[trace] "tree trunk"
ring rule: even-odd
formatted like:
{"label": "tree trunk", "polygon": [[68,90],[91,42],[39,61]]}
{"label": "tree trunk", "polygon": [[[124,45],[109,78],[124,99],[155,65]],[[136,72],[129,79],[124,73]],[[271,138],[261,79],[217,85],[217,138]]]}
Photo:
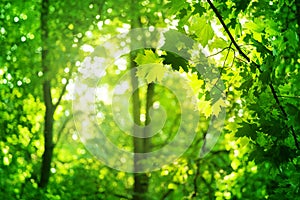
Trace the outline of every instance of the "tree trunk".
{"label": "tree trunk", "polygon": [[150,152],[151,150],[151,138],[149,136],[151,132],[151,126],[146,126],[150,124],[151,120],[150,121],[150,116],[149,111],[153,104],[154,88],[155,84],[153,83],[149,83],[147,87],[146,102],[146,117],[145,121],[144,136],[144,151],[142,152]]}
{"label": "tree trunk", "polygon": [[39,184],[39,187],[42,188],[46,187],[49,181],[50,173],[51,163],[53,152],[53,125],[54,121],[53,116],[55,108],[52,102],[51,89],[51,82],[49,76],[49,70],[48,63],[46,59],[48,50],[47,44],[48,36],[48,29],[47,25],[48,19],[48,12],[49,4],[48,0],[42,0],[41,17],[41,25],[42,59],[42,68],[44,75],[46,78],[43,83],[43,95],[45,107],[44,126],[44,152],[42,157],[41,176]]}
{"label": "tree trunk", "polygon": [[[134,173],[134,181],[133,196],[133,200],[146,200],[147,198],[148,187],[149,179],[146,173]],[[134,153],[143,153],[149,151],[150,146],[149,145],[150,140],[147,138],[139,138],[133,136]],[[140,105],[139,90],[137,89],[133,94],[133,112],[134,124],[141,126],[140,115]],[[132,10],[136,11],[132,17],[131,22],[131,29],[137,28],[139,24],[139,15],[138,2],[135,0],[131,1]],[[138,87],[138,80],[136,76],[136,65],[133,60],[135,56],[132,52],[130,56],[131,62],[131,80],[133,89]],[[140,160],[144,158],[134,155],[134,170],[139,172],[140,166]],[[147,102],[146,124],[150,121],[148,114],[148,104],[150,105],[152,100]],[[142,135],[137,133],[140,129],[133,127],[133,135]],[[148,135],[149,129],[145,128],[143,134]],[[150,92],[153,97],[153,91],[152,93],[147,90],[147,97]],[[150,88],[153,88],[153,85],[151,85]]]}
{"label": "tree trunk", "polygon": [[[150,119],[149,110],[153,103],[152,102],[154,91],[154,84],[152,83],[148,85],[147,91],[146,110],[146,116],[145,127],[143,131],[144,138],[140,138],[134,137],[134,152],[137,153],[145,153],[150,151],[151,149],[150,144],[151,146],[151,138],[148,138],[149,134],[150,134],[151,128],[146,126],[150,123]],[[148,189],[149,183],[149,178],[146,173],[135,173],[134,176],[134,192],[133,199],[136,200],[144,200],[148,199],[147,196]],[[145,158],[141,156],[139,157],[135,157],[134,162],[135,171],[140,169],[140,160],[145,159]],[[139,112],[135,112],[136,115]]]}
{"label": "tree trunk", "polygon": [[44,85],[43,83],[43,87],[44,99],[46,108],[44,120],[45,125],[44,126],[44,151],[42,159],[41,176],[39,187],[43,188],[44,187],[48,184],[50,175],[51,162],[53,153],[53,146],[54,148],[53,141],[53,125],[54,121],[53,116],[54,112],[54,108],[52,104],[50,92],[50,81],[45,81]]}

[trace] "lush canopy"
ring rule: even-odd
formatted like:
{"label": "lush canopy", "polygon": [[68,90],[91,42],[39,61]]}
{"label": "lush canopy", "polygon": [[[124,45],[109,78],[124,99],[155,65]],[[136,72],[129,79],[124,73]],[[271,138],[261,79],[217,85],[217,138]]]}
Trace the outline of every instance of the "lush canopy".
{"label": "lush canopy", "polygon": [[[205,1],[191,0],[145,0],[117,1],[93,0],[88,1],[16,0],[2,0],[0,6],[0,158],[0,199],[199,199],[297,199],[300,195],[300,10],[300,0],[225,0]],[[145,35],[155,33],[156,28],[163,28],[166,40],[160,48],[133,49],[111,63],[105,62],[128,41],[114,40],[115,36],[139,28],[145,30]],[[143,173],[129,173],[123,166],[129,166],[128,157],[116,158],[110,148],[106,148],[103,135],[118,148],[130,152],[143,154],[158,151],[175,140],[180,131],[182,138],[166,151],[180,156],[176,158],[155,154],[157,161],[169,162],[152,170],[153,160],[139,164],[148,158],[133,156],[134,169],[144,169]],[[88,113],[90,102],[96,112],[93,128],[80,124],[94,113]],[[122,101],[124,88],[135,88],[139,82],[144,84],[129,96],[126,103]],[[152,135],[153,130],[156,134],[149,138],[132,137],[136,134]],[[89,91],[97,89],[97,95],[94,99],[89,96]],[[132,34],[130,40],[139,43],[138,35]],[[79,131],[91,132],[85,139]],[[115,119],[116,113],[120,113],[124,121]],[[98,65],[110,65],[104,72]],[[84,83],[78,85],[78,77],[84,77]],[[99,136],[97,126],[106,134]],[[76,111],[74,105],[86,106]],[[188,145],[182,155],[180,149]],[[120,132],[120,126],[127,130]],[[133,126],[133,122],[141,127]]]}

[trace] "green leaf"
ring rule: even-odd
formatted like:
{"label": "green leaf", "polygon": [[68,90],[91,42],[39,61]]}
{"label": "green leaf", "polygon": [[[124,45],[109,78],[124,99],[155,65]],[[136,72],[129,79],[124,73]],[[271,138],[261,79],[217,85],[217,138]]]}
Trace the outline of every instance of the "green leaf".
{"label": "green leaf", "polygon": [[252,124],[245,122],[243,122],[239,125],[241,126],[238,130],[235,135],[238,137],[241,137],[246,136],[254,140],[258,137],[257,136],[256,132],[258,128],[256,124]]}
{"label": "green leaf", "polygon": [[296,106],[290,103],[287,103],[286,105],[288,113],[292,115],[296,115],[296,114],[299,110]]}
{"label": "green leaf", "polygon": [[204,16],[200,17],[198,16],[200,15],[194,15],[196,16],[192,16],[190,20],[191,22],[190,30],[192,34],[195,34],[202,45],[203,47],[207,45],[209,40],[211,40],[213,37],[214,36],[214,32],[210,24],[206,22],[206,18]]}
{"label": "green leaf", "polygon": [[263,21],[256,18],[255,17],[254,21],[249,21],[251,22],[246,23],[246,28],[248,28],[253,31],[260,33],[265,29],[265,25]]}
{"label": "green leaf", "polygon": [[212,42],[210,43],[209,48],[211,50],[219,48],[223,49],[224,48],[227,46],[227,42],[222,38],[217,38]]}
{"label": "green leaf", "polygon": [[270,73],[267,71],[265,71],[261,73],[259,77],[259,78],[262,82],[264,84],[268,84],[270,81]]}
{"label": "green leaf", "polygon": [[149,84],[149,83],[157,81],[157,82],[161,82],[163,78],[164,74],[165,73],[167,69],[165,68],[163,64],[157,63],[153,63],[151,64],[146,64],[139,66],[137,71],[136,74],[137,76],[141,78],[145,78],[147,83]]}
{"label": "green leaf", "polygon": [[257,135],[258,135],[257,140],[258,145],[260,145],[262,147],[266,145],[267,144],[267,140],[264,134],[259,132]]}
{"label": "green leaf", "polygon": [[163,8],[163,10],[169,11],[168,12],[168,14],[173,15],[177,13],[179,12],[177,11],[181,11],[184,8],[188,7],[189,5],[187,2],[179,0],[171,0],[173,1],[169,1],[169,3],[165,4]]}
{"label": "green leaf", "polygon": [[223,109],[226,107],[226,104],[224,99],[221,98],[215,102],[212,106],[212,114],[216,116],[220,115],[219,114],[222,110]]}
{"label": "green leaf", "polygon": [[136,75],[140,78],[144,78],[145,79],[147,83],[156,82],[154,81],[160,82],[162,81],[164,74],[167,69],[164,67],[163,62],[164,59],[160,57],[151,50],[146,50],[145,49],[144,54],[138,54],[134,61],[139,65],[137,69]]}
{"label": "green leaf", "polygon": [[297,32],[296,32],[292,30],[287,30],[284,34],[288,41],[288,43],[291,47],[295,47],[296,48],[299,42],[299,39],[297,35]]}
{"label": "green leaf", "polygon": [[245,81],[244,81],[239,88],[239,90],[245,90],[246,89],[247,90],[253,86],[253,79],[249,79]]}
{"label": "green leaf", "polygon": [[142,54],[138,53],[138,54],[134,61],[139,65],[148,64],[157,63],[161,63],[163,62],[163,58],[158,58],[160,57],[151,50],[144,50],[144,54]]}
{"label": "green leaf", "polygon": [[207,10],[199,4],[195,4],[194,7],[195,8],[193,12],[193,14],[195,14],[199,13],[200,16],[204,15],[202,14]]}
{"label": "green leaf", "polygon": [[171,65],[173,69],[179,71],[180,67],[182,67],[182,69],[186,72],[188,72],[188,61],[183,58],[179,56],[174,53],[168,52],[167,55],[162,56],[164,59],[163,63],[166,64],[167,64]]}
{"label": "green leaf", "polygon": [[200,101],[198,104],[200,113],[204,115],[206,118],[206,119],[210,117],[212,112],[212,109],[210,101]]}
{"label": "green leaf", "polygon": [[251,0],[238,0],[240,1],[236,1],[236,13],[239,13],[240,11],[244,11],[248,6],[250,4]]}

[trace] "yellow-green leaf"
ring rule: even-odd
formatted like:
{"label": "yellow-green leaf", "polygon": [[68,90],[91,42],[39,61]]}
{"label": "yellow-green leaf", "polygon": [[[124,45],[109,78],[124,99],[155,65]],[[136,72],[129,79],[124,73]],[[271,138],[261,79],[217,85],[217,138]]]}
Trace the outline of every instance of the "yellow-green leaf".
{"label": "yellow-green leaf", "polygon": [[210,117],[212,112],[212,108],[210,102],[211,101],[199,101],[198,105],[200,113],[201,113],[202,115],[203,113],[206,118]]}
{"label": "yellow-green leaf", "polygon": [[226,106],[225,100],[221,98],[215,102],[212,106],[212,114],[216,116],[218,116],[222,109],[223,108]]}
{"label": "yellow-green leaf", "polygon": [[164,74],[167,69],[165,68],[163,64],[159,63],[154,63],[150,64],[146,64],[139,66],[136,75],[140,78],[145,78],[146,81],[149,85],[149,83],[157,81],[157,82],[161,82],[163,78]]}
{"label": "yellow-green leaf", "polygon": [[163,58],[158,58],[160,57],[151,50],[144,50],[144,54],[139,53],[135,59],[134,61],[139,65],[148,64],[157,63],[161,63],[163,62]]}
{"label": "yellow-green leaf", "polygon": [[196,35],[198,39],[204,48],[208,43],[208,41],[212,39],[214,35],[214,32],[210,24],[208,23],[207,22],[205,17],[204,16],[200,17],[199,15],[196,15],[191,17],[190,22],[191,23],[190,28],[191,33]]}

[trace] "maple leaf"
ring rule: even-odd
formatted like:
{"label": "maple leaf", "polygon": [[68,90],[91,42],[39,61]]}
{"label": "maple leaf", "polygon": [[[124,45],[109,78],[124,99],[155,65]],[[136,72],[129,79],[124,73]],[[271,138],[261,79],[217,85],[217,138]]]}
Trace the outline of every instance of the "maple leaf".
{"label": "maple leaf", "polygon": [[164,74],[167,69],[165,68],[163,64],[159,63],[154,63],[150,64],[145,64],[138,67],[138,71],[137,71],[136,75],[141,78],[145,78],[147,83],[149,84],[149,83],[157,81],[157,82],[161,82],[163,78]]}
{"label": "maple leaf", "polygon": [[224,99],[221,98],[215,102],[212,106],[212,114],[216,116],[220,115],[219,114],[222,110],[222,109],[226,107],[226,104]]}
{"label": "maple leaf", "polygon": [[199,110],[202,115],[203,113],[207,120],[211,115],[212,111],[211,102],[209,101],[200,100],[198,103]]}
{"label": "maple leaf", "polygon": [[139,65],[137,69],[137,71],[136,75],[141,78],[144,78],[148,84],[155,81],[160,82],[162,81],[164,74],[167,69],[164,67],[163,62],[163,58],[161,58],[151,50],[146,50],[145,49],[144,54],[138,54],[134,61]]}
{"label": "maple leaf", "polygon": [[148,64],[157,63],[161,63],[163,62],[163,58],[159,58],[157,54],[156,54],[151,50],[144,50],[144,54],[139,53],[135,59],[134,61],[139,65]]}
{"label": "maple leaf", "polygon": [[204,48],[208,43],[208,41],[212,39],[214,35],[214,32],[210,24],[207,22],[205,17],[204,16],[194,15],[196,16],[192,16],[190,20],[191,26],[190,30],[193,34],[197,35],[198,39]]}

